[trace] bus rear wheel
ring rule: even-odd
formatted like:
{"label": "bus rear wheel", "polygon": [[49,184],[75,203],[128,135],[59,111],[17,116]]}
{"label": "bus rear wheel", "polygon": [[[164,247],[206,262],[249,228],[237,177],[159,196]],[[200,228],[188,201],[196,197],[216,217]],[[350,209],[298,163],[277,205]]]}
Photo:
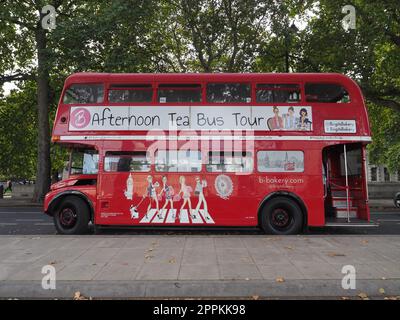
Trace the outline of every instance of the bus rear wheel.
{"label": "bus rear wheel", "polygon": [[58,233],[70,235],[75,234],[83,234],[88,232],[89,216],[89,210],[87,205],[84,200],[78,197],[74,196],[68,196],[63,200],[53,216],[56,229]]}
{"label": "bus rear wheel", "polygon": [[302,229],[303,225],[303,216],[302,212],[300,208],[296,202],[288,198],[284,197],[277,197],[268,201],[262,210],[261,221],[261,226],[264,231],[269,234],[285,235],[296,234],[300,233]]}

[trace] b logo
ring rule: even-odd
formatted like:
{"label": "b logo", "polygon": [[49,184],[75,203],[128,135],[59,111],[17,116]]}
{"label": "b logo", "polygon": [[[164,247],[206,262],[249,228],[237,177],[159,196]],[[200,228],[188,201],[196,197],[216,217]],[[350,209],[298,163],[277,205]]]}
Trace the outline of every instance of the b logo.
{"label": "b logo", "polygon": [[74,110],[71,114],[70,121],[71,126],[77,129],[81,129],[86,127],[89,123],[91,118],[90,112],[87,109],[83,108],[79,108]]}

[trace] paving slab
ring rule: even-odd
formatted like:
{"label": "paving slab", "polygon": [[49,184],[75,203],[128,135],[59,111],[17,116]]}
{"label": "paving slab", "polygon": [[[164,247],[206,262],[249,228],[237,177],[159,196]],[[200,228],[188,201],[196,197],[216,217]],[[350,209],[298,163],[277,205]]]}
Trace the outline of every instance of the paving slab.
{"label": "paving slab", "polygon": [[[400,236],[330,235],[276,237],[261,235],[200,236],[180,235],[137,235],[115,236],[99,235],[70,237],[53,235],[36,237],[30,236],[0,236],[0,297],[64,297],[73,296],[73,289],[94,297],[117,297],[124,298],[147,297],[244,297],[254,295],[269,297],[324,297],[356,295],[361,292],[379,297],[379,289],[383,288],[387,295],[400,295]],[[41,267],[49,264],[56,268],[57,289],[51,292],[41,288]],[[353,265],[356,271],[356,290],[345,290],[341,287],[342,269],[346,265]]]}

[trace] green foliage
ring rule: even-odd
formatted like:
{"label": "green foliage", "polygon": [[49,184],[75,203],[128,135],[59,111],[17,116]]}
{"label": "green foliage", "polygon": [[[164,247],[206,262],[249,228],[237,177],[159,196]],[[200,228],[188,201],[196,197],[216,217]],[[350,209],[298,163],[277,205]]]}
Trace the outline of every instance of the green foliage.
{"label": "green foliage", "polygon": [[[63,82],[69,74],[82,71],[105,72],[285,72],[288,67],[294,72],[338,72],[347,74],[359,82],[368,101],[374,142],[370,147],[370,156],[373,161],[388,164],[392,170],[399,169],[400,147],[399,124],[400,100],[400,5],[398,0],[373,1],[369,0],[340,1],[322,0],[318,1],[306,0],[112,0],[98,1],[62,0],[58,1],[22,0],[14,1],[9,0],[0,2],[0,83],[7,81],[7,75],[13,75],[13,79],[25,81],[19,83],[20,90],[7,97],[0,97],[0,175],[34,177],[36,164],[37,104],[36,90],[37,70],[36,38],[39,22],[39,11],[45,3],[57,6],[57,28],[46,33],[46,57],[45,64],[49,73],[49,118],[53,119]],[[356,7],[357,26],[355,30],[344,30],[341,22],[343,18],[342,7],[350,3]],[[62,167],[65,153],[52,146],[51,153],[53,169]],[[296,21],[298,29],[292,27],[292,21]],[[301,28],[298,19],[304,22]]]}
{"label": "green foliage", "polygon": [[34,82],[26,82],[23,86],[21,91],[14,91],[7,97],[0,100],[0,179],[19,178],[27,178],[31,179],[35,176],[36,166],[37,140],[36,142],[37,130],[37,124],[35,110],[35,102],[36,88]]}

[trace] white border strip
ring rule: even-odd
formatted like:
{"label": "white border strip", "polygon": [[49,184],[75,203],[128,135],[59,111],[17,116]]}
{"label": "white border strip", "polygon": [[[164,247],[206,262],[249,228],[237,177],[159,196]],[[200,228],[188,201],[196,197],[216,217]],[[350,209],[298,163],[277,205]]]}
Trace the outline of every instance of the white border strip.
{"label": "white border strip", "polygon": [[164,141],[183,141],[198,140],[202,141],[207,140],[223,140],[246,141],[260,140],[279,141],[363,141],[368,142],[372,141],[371,136],[234,136],[212,136],[208,135],[202,136],[179,136],[175,135],[171,136],[159,135],[161,136],[149,135],[111,135],[75,136],[71,135],[69,136],[60,136],[60,141],[82,141],[105,140],[140,140],[155,141],[159,140]]}

